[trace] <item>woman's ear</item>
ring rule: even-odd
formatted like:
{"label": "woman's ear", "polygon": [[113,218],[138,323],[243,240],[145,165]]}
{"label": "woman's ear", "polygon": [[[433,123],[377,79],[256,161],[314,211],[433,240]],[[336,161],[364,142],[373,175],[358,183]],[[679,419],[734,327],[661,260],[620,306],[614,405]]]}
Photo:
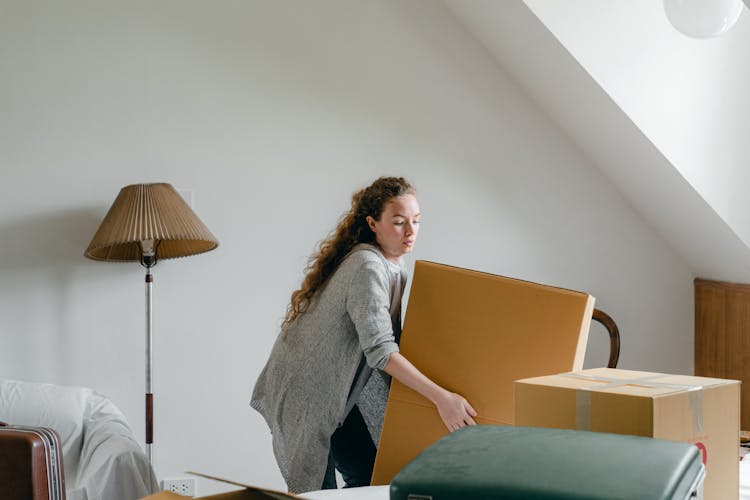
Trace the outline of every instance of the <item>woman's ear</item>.
{"label": "woman's ear", "polygon": [[375,233],[376,233],[375,219],[371,216],[367,215],[369,216],[366,216],[366,221],[368,226],[374,234]]}

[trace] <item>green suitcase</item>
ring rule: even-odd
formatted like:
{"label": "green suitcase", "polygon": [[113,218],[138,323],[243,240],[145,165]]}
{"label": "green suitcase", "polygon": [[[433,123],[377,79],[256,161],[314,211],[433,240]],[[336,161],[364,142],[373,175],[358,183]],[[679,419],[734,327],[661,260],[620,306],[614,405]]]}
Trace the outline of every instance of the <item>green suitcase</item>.
{"label": "green suitcase", "polygon": [[691,444],[634,436],[570,430],[505,426],[482,425],[463,428],[435,442],[402,469],[390,483],[390,500],[472,500],[493,499],[554,500],[558,499],[599,500],[669,500],[701,499],[705,471],[698,448]]}

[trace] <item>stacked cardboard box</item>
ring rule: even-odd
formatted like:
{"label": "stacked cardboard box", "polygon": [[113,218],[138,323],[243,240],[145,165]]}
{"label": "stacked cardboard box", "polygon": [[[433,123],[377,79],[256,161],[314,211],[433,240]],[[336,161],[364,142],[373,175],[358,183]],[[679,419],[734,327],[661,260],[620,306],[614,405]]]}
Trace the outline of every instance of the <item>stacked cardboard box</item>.
{"label": "stacked cardboard box", "polygon": [[571,429],[638,435],[693,443],[701,450],[706,467],[705,498],[709,500],[737,499],[739,489],[738,446],[739,426],[739,382],[731,380],[602,368],[519,380],[515,383],[515,425]]}

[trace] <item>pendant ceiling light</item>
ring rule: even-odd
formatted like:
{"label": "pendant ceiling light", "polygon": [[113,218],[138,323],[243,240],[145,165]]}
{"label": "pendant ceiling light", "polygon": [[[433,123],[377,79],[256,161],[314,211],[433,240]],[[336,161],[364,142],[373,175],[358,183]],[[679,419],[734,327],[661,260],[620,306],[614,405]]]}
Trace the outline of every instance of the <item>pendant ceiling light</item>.
{"label": "pendant ceiling light", "polygon": [[688,36],[696,38],[711,38],[721,35],[730,29],[737,21],[743,10],[743,1],[750,7],[750,0],[664,0],[663,4],[666,15],[671,24],[679,31]]}

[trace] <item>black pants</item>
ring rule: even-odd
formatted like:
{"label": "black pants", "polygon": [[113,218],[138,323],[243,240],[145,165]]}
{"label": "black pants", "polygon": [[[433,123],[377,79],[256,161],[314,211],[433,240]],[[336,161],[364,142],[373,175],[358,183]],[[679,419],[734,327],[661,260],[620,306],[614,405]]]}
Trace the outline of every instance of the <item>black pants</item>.
{"label": "black pants", "polygon": [[322,489],[333,489],[337,487],[334,468],[340,472],[347,488],[352,487],[369,486],[372,475],[376,453],[376,449],[359,409],[355,405],[346,418],[342,426],[337,429],[332,436],[327,468]]}

